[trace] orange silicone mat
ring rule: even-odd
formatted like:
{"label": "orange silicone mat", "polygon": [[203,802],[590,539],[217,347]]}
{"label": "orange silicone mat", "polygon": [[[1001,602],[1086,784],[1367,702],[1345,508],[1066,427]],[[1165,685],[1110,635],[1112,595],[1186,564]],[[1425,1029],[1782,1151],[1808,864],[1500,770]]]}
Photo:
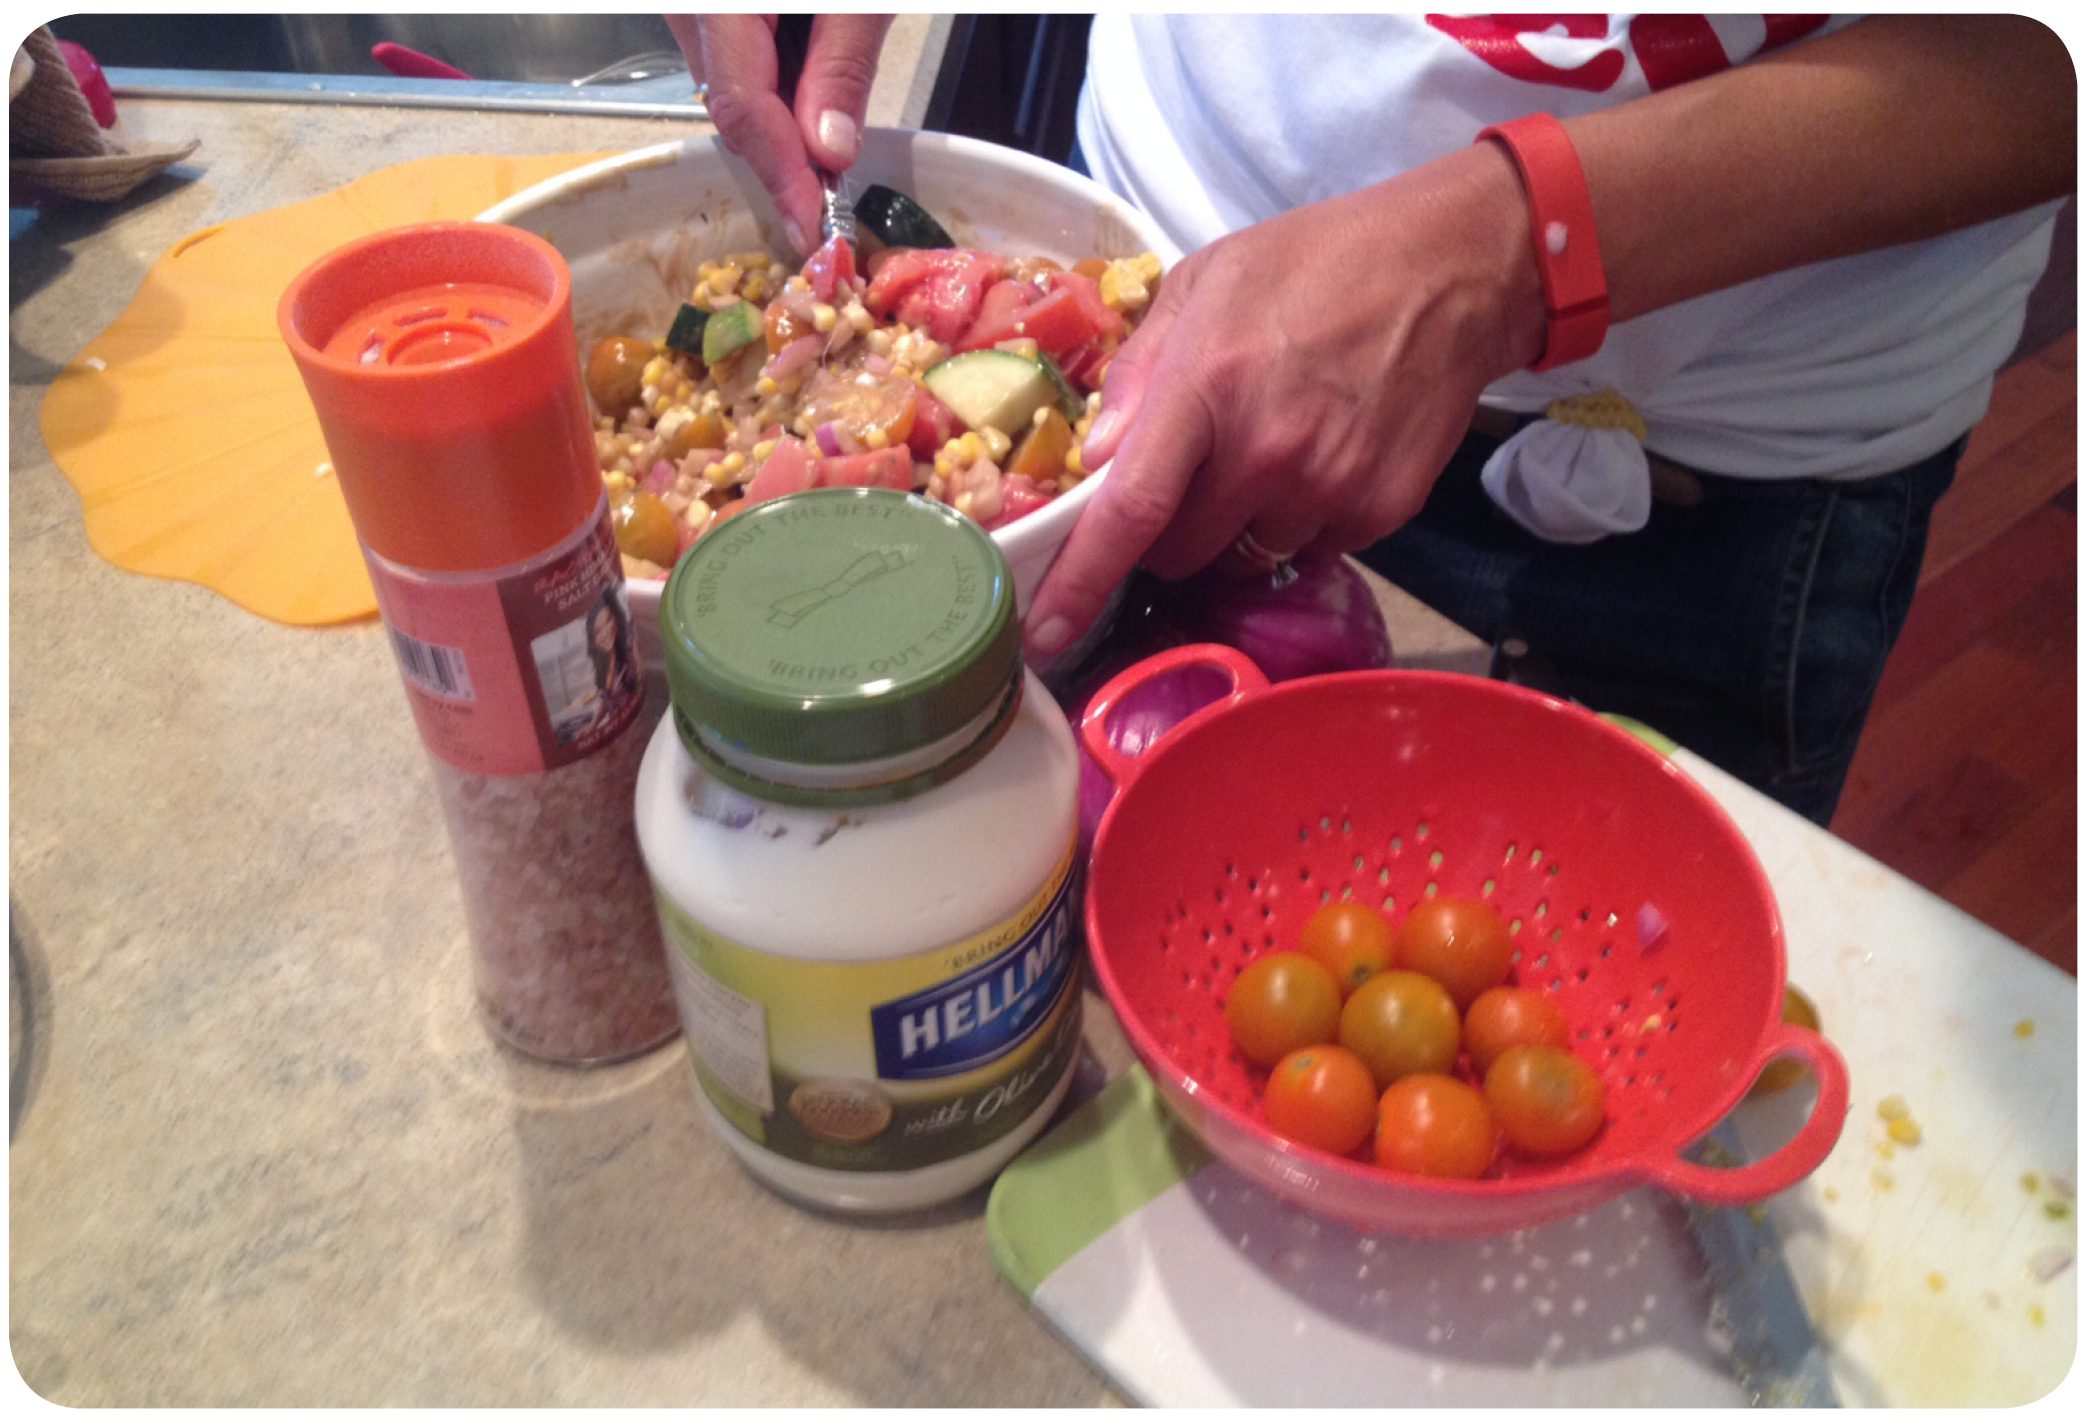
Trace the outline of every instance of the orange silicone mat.
{"label": "orange silicone mat", "polygon": [[534,157],[442,156],[391,165],[313,199],[232,220],[182,238],[153,265],[126,311],[84,348],[55,380],[41,407],[41,431],[47,448],[80,497],[88,542],[105,560],[127,571],[206,585],[247,610],[290,625],[325,625],[372,616],[376,609],[365,566],[306,393],[276,326],[276,304],[292,277],[328,250],[372,231],[419,222],[468,219],[510,194],[602,156],[588,153]]}

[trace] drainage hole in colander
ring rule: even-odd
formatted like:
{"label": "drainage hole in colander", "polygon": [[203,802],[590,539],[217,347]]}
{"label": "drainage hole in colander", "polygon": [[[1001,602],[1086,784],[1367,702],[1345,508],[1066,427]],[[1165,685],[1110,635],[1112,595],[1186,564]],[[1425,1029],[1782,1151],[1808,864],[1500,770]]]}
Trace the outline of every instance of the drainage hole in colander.
{"label": "drainage hole in colander", "polygon": [[1345,818],[1342,823],[1342,831],[1345,836],[1353,834],[1353,822],[1350,818]]}
{"label": "drainage hole in colander", "polygon": [[1524,925],[1520,918],[1513,918],[1510,923],[1509,929],[1512,936],[1520,934]]}
{"label": "drainage hole in colander", "polygon": [[1558,943],[1563,937],[1564,931],[1560,928],[1556,927],[1549,933],[1549,940]]}
{"label": "drainage hole in colander", "polygon": [[1390,884],[1391,876],[1390,868],[1382,866],[1378,872],[1377,880],[1380,886],[1385,886]]}
{"label": "drainage hole in colander", "polygon": [[1659,998],[1663,996],[1667,987],[1666,981],[1662,980],[1658,980],[1653,985],[1650,992],[1652,997]]}
{"label": "drainage hole in colander", "polygon": [[1309,867],[1301,867],[1299,878],[1302,884],[1309,884],[1311,879],[1311,873]]}
{"label": "drainage hole in colander", "polygon": [[1274,911],[1272,906],[1265,903],[1260,907],[1260,913],[1264,921],[1274,920]]}
{"label": "drainage hole in colander", "polygon": [[1308,842],[1310,838],[1310,830],[1308,827],[1301,825],[1298,835],[1301,843]]}
{"label": "drainage hole in colander", "polygon": [[1553,993],[1557,993],[1561,990],[1563,982],[1561,978],[1555,977],[1550,983],[1548,987],[1549,992]]}
{"label": "drainage hole in colander", "polygon": [[1535,969],[1543,969],[1549,964],[1549,956],[1544,953],[1540,953],[1535,959],[1533,963]]}
{"label": "drainage hole in colander", "polygon": [[1259,892],[1259,883],[1257,878],[1250,876],[1247,880],[1247,889],[1250,894]]}
{"label": "drainage hole in colander", "polygon": [[1648,1049],[1645,1044],[1636,1047],[1634,1051],[1634,1059],[1644,1059],[1647,1055]]}
{"label": "drainage hole in colander", "polygon": [[1348,884],[1344,884],[1340,892],[1340,899],[1347,901],[1353,899],[1353,886]]}
{"label": "drainage hole in colander", "polygon": [[1226,891],[1222,888],[1219,888],[1214,891],[1214,896],[1216,903],[1222,906],[1226,903],[1227,897]]}
{"label": "drainage hole in colander", "polygon": [[1605,918],[1605,924],[1606,928],[1614,928],[1619,922],[1619,918],[1616,912],[1608,912]]}
{"label": "drainage hole in colander", "polygon": [[1573,1038],[1578,1042],[1584,1042],[1588,1040],[1592,1037],[1592,1031],[1587,1028],[1583,1028],[1576,1031]]}
{"label": "drainage hole in colander", "polygon": [[1265,933],[1263,939],[1264,948],[1274,950],[1276,942],[1273,933]]}
{"label": "drainage hole in colander", "polygon": [[[1537,868],[1541,863],[1543,859],[1543,852],[1541,848],[1534,848],[1530,856],[1530,863],[1532,867]],[[1557,872],[1557,867],[1553,869]]]}
{"label": "drainage hole in colander", "polygon": [[1326,889],[1321,889],[1319,896],[1319,904],[1326,905],[1332,900],[1332,893]]}
{"label": "drainage hole in colander", "polygon": [[1671,995],[1666,1002],[1666,1008],[1674,1012],[1679,1007],[1679,996]]}
{"label": "drainage hole in colander", "polygon": [[1536,905],[1533,913],[1535,918],[1543,919],[1546,915],[1548,911],[1548,902],[1542,899]]}
{"label": "drainage hole in colander", "polygon": [[1506,846],[1504,854],[1504,861],[1513,860],[1518,850],[1517,843],[1511,842]]}
{"label": "drainage hole in colander", "polygon": [[1579,967],[1576,972],[1576,979],[1578,983],[1586,983],[1589,977],[1588,967],[1584,967]]}
{"label": "drainage hole in colander", "polygon": [[1385,911],[1390,912],[1396,909],[1396,898],[1389,894],[1383,898],[1382,907]]}
{"label": "drainage hole in colander", "polygon": [[1496,888],[1497,883],[1493,877],[1484,880],[1481,890],[1481,895],[1485,897],[1493,895]]}
{"label": "drainage hole in colander", "polygon": [[1511,962],[1513,966],[1521,964],[1523,953],[1521,949],[1511,951]]}
{"label": "drainage hole in colander", "polygon": [[1439,869],[1444,861],[1444,856],[1441,850],[1431,852],[1428,858],[1428,865],[1433,870]]}
{"label": "drainage hole in colander", "polygon": [[1438,883],[1432,880],[1427,883],[1425,887],[1425,899],[1434,899],[1438,893]]}
{"label": "drainage hole in colander", "polygon": [[1332,822],[1330,817],[1323,815],[1319,820],[1318,825],[1320,830],[1324,833],[1331,832],[1332,828]]}
{"label": "drainage hole in colander", "polygon": [[1622,998],[1614,1005],[1614,1012],[1620,1016],[1626,1016],[1630,1011],[1630,998]]}
{"label": "drainage hole in colander", "polygon": [[1182,982],[1185,989],[1193,989],[1195,981],[1192,973],[1185,969],[1181,973]]}
{"label": "drainage hole in colander", "polygon": [[1429,833],[1429,825],[1425,819],[1424,821],[1419,822],[1415,830],[1415,836],[1418,841],[1426,840]]}
{"label": "drainage hole in colander", "polygon": [[1362,854],[1356,854],[1352,860],[1352,868],[1357,871],[1361,871],[1365,868],[1366,860]]}
{"label": "drainage hole in colander", "polygon": [[1598,953],[1600,959],[1608,959],[1611,952],[1611,947],[1608,943],[1601,946]]}
{"label": "drainage hole in colander", "polygon": [[1214,932],[1207,924],[1202,931],[1202,936],[1203,940],[1206,945],[1211,944],[1215,938]]}

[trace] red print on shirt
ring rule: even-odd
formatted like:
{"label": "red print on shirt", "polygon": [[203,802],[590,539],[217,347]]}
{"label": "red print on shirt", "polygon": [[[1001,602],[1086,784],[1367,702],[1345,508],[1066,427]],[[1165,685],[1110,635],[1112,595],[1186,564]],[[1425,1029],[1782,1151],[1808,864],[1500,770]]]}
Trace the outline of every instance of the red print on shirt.
{"label": "red print on shirt", "polygon": [[[1547,63],[1522,43],[1521,36],[1558,30],[1571,39],[1605,40],[1608,27],[1607,15],[1559,15],[1425,16],[1429,24],[1508,77],[1525,82],[1600,93],[1616,84],[1626,65],[1617,47],[1604,47],[1580,64],[1566,68]],[[1659,91],[1728,68],[1729,58],[1710,22],[1700,15],[1636,15],[1629,25],[1628,42],[1651,90]],[[1811,33],[1828,19],[1828,15],[1766,15],[1766,38],[1757,52],[1761,54]]]}

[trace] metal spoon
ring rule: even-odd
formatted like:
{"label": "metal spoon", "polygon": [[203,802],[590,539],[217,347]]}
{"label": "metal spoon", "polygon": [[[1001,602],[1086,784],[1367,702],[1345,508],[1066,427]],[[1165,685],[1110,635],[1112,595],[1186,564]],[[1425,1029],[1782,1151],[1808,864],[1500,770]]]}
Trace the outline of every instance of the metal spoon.
{"label": "metal spoon", "polygon": [[858,223],[853,210],[853,195],[845,174],[818,170],[824,201],[821,228],[824,239],[843,238],[850,247],[857,247],[859,234]]}

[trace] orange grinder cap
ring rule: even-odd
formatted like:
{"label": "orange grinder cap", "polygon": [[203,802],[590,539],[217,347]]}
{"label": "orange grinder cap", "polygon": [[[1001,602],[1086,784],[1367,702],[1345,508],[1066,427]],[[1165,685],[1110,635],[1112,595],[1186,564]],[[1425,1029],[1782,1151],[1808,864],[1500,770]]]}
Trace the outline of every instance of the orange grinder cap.
{"label": "orange grinder cap", "polygon": [[296,277],[279,303],[279,329],[302,373],[358,536],[372,553],[416,570],[453,572],[501,568],[538,555],[573,534],[595,509],[601,489],[592,424],[581,379],[566,263],[551,243],[517,228],[470,222],[420,225],[375,233],[330,252]]}

